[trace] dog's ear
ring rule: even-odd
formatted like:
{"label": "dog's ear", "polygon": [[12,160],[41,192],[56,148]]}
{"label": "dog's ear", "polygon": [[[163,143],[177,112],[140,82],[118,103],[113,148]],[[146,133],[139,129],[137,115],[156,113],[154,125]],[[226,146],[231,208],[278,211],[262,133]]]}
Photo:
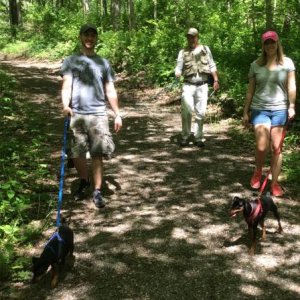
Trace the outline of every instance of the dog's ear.
{"label": "dog's ear", "polygon": [[61,216],[61,223],[62,225],[66,225],[66,219],[62,214]]}

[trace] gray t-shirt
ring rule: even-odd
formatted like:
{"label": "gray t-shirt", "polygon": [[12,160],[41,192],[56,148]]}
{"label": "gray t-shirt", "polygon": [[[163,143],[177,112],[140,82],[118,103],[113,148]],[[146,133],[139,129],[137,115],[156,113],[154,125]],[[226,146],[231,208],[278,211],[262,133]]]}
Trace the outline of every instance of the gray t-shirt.
{"label": "gray t-shirt", "polygon": [[274,70],[269,70],[264,66],[259,66],[255,61],[251,64],[248,76],[250,78],[255,78],[256,87],[255,88],[255,92],[251,104],[251,109],[268,110],[283,110],[288,108],[287,76],[289,72],[294,71],[295,67],[293,62],[289,57],[284,57],[283,65],[278,64]]}
{"label": "gray t-shirt", "polygon": [[107,59],[104,59],[97,55],[91,56],[86,56],[82,54],[75,54],[64,59],[61,68],[61,75],[71,75],[73,80],[72,85],[72,94],[71,107],[74,112],[80,114],[88,114],[102,116],[106,115],[105,93],[104,88],[105,83],[112,81],[114,81],[114,73]]}

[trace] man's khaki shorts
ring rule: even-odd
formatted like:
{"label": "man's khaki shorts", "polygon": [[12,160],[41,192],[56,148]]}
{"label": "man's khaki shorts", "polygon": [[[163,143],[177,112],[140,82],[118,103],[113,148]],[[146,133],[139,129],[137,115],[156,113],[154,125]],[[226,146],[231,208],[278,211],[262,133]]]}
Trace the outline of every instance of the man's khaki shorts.
{"label": "man's khaki shorts", "polygon": [[71,137],[71,154],[72,158],[82,157],[86,157],[86,154],[89,150],[91,157],[98,157],[104,155],[108,155],[114,153],[115,147],[109,128],[108,117],[106,116],[83,115],[79,114],[74,114],[71,119],[70,125]]}

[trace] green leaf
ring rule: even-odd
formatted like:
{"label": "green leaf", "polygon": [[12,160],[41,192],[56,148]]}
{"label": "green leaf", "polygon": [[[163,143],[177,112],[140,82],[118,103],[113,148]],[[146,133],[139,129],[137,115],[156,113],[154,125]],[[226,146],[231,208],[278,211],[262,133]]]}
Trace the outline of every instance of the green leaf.
{"label": "green leaf", "polygon": [[7,191],[7,196],[10,200],[15,196],[15,192],[13,191]]}

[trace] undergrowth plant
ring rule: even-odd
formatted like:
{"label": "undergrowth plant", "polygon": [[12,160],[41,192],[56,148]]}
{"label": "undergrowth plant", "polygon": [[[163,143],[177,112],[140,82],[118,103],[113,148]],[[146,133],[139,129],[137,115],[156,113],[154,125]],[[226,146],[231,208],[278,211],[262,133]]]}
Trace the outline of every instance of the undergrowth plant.
{"label": "undergrowth plant", "polygon": [[[37,226],[32,220],[44,219],[47,214],[49,207],[53,207],[54,203],[50,193],[54,191],[52,186],[47,185],[47,180],[51,180],[52,177],[49,166],[44,162],[47,149],[46,137],[42,129],[40,117],[27,102],[25,106],[19,99],[15,99],[14,90],[17,89],[17,82],[3,71],[0,71],[0,125],[2,129],[0,133],[1,144],[0,145],[0,166],[1,170],[0,175],[0,281],[10,277],[16,280],[24,279],[30,276],[29,259],[21,259],[19,256],[19,249],[30,246],[41,233],[43,222]],[[36,209],[40,206],[39,210]]]}

